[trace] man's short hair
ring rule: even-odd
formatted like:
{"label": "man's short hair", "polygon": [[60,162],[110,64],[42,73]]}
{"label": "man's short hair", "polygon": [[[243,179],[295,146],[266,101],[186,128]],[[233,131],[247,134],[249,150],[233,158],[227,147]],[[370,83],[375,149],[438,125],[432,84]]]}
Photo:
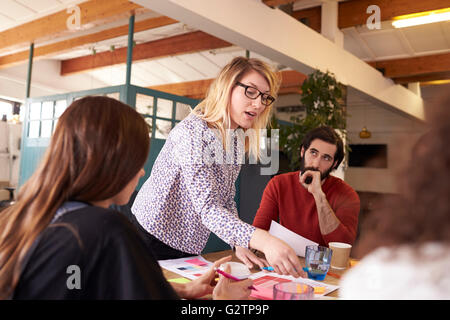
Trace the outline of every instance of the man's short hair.
{"label": "man's short hair", "polygon": [[336,163],[333,169],[338,168],[344,157],[344,153],[343,142],[342,140],[333,128],[326,126],[322,126],[311,130],[306,134],[300,147],[300,151],[303,146],[305,152],[309,148],[312,141],[316,139],[319,139],[328,143],[335,145],[337,146],[336,152],[334,156],[334,160]]}

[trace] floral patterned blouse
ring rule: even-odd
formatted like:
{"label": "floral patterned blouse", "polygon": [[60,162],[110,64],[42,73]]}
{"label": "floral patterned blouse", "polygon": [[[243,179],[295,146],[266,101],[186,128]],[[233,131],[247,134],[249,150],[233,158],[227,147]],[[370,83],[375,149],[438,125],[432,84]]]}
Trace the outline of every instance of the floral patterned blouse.
{"label": "floral patterned blouse", "polygon": [[231,246],[237,246],[247,247],[256,228],[239,219],[234,199],[235,193],[235,183],[244,159],[243,136],[237,131],[230,132],[227,152],[223,147],[222,139],[216,130],[210,129],[205,121],[195,114],[191,113],[171,131],[153,166],[151,175],[141,188],[132,207],[132,211],[141,225],[151,234],[169,246],[187,253],[200,254],[206,244],[211,231]]}

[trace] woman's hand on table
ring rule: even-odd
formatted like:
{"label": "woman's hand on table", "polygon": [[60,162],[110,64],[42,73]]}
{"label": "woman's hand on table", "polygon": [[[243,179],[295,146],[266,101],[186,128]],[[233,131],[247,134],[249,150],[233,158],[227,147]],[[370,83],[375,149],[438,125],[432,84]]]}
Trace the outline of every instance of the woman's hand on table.
{"label": "woman's hand on table", "polygon": [[250,241],[251,246],[263,252],[267,261],[271,267],[273,267],[276,273],[284,275],[291,275],[295,277],[306,277],[306,275],[302,268],[300,261],[295,252],[287,243],[269,234],[267,231],[257,228],[254,233]]}
{"label": "woman's hand on table", "polygon": [[255,254],[248,249],[243,247],[237,246],[235,248],[235,253],[236,257],[244,263],[249,269],[253,268],[255,264],[256,265],[261,269],[264,267],[268,267],[269,265],[266,259],[257,257]]}
{"label": "woman's hand on table", "polygon": [[[231,260],[233,256],[227,256],[216,261],[212,267],[203,275],[189,283],[181,285],[182,284],[172,284],[180,297],[187,299],[195,299],[209,294],[213,294],[213,299],[220,300],[241,300],[248,299],[251,291],[248,287],[252,286],[253,281],[249,279],[240,281],[235,281],[228,279],[221,275],[218,282],[215,281],[217,275],[215,269],[221,267],[219,266]],[[226,265],[224,269],[225,272],[230,273],[230,266]]]}
{"label": "woman's hand on table", "polygon": [[279,274],[286,275],[291,275],[295,277],[305,276],[300,262],[294,250],[288,245],[283,241],[273,236],[269,241],[264,251],[265,256],[271,267],[273,267],[275,272]]}
{"label": "woman's hand on table", "polygon": [[215,269],[219,267],[222,264],[231,261],[232,256],[227,256],[216,261],[212,267],[205,273],[191,282],[184,285],[184,288],[181,290],[177,290],[177,287],[174,287],[178,294],[183,298],[188,299],[192,299],[199,298],[208,294],[212,294],[215,288],[216,284],[216,273]]}

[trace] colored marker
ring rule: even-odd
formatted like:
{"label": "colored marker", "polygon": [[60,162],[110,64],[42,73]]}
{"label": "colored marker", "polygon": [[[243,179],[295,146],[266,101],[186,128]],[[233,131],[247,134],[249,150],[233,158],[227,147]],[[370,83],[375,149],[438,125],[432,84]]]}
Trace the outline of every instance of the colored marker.
{"label": "colored marker", "polygon": [[264,267],[261,269],[268,271],[275,271],[273,267],[269,266],[270,267]]}
{"label": "colored marker", "polygon": [[[227,278],[235,281],[240,281],[245,279],[241,279],[237,278],[234,276],[225,272],[220,269],[216,268],[215,271]],[[253,285],[248,288],[254,290],[258,291]]]}

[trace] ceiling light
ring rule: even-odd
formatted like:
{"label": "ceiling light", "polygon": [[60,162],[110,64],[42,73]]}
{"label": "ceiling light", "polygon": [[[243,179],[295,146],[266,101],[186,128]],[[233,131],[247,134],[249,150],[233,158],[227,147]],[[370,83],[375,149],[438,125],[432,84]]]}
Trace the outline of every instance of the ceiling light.
{"label": "ceiling light", "polygon": [[450,83],[450,79],[447,79],[443,80],[438,80],[424,81],[422,82],[421,80],[420,84],[421,86],[432,85],[439,85],[446,84]]}
{"label": "ceiling light", "polygon": [[413,26],[426,24],[438,22],[446,21],[450,20],[450,7],[445,9],[437,10],[406,15],[400,16],[394,18],[392,24],[396,28],[401,28]]}

